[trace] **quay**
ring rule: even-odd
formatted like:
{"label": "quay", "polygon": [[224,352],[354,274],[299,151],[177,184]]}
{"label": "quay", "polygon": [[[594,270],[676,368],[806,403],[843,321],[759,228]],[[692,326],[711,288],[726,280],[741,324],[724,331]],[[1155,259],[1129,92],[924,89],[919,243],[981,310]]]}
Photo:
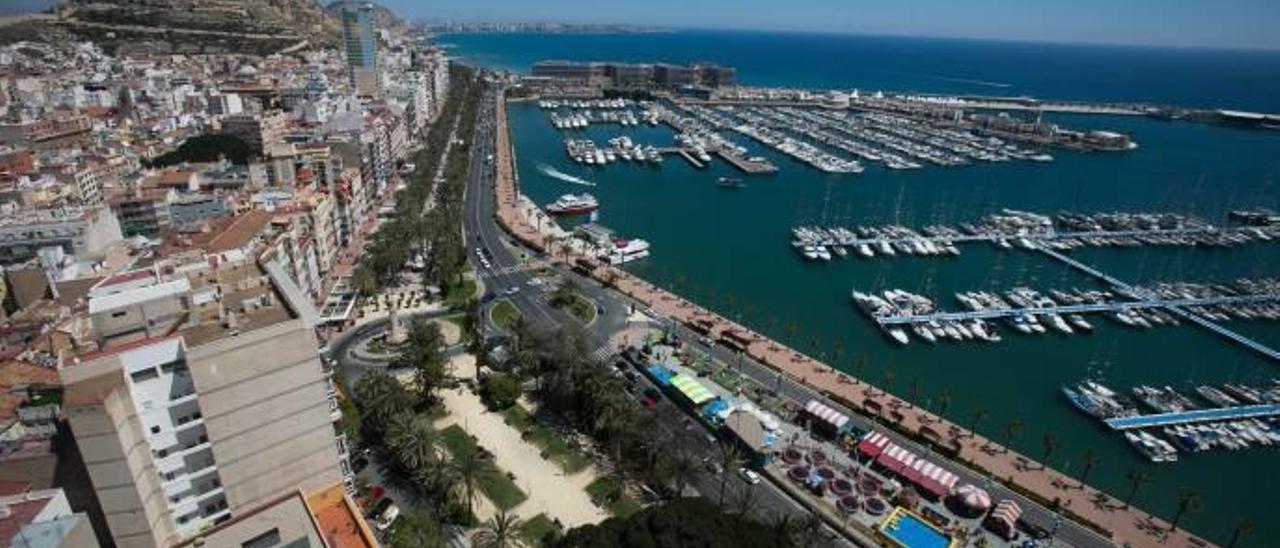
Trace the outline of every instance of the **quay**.
{"label": "quay", "polygon": [[821,237],[808,242],[814,245],[837,246],[877,245],[881,243],[893,244],[926,241],[934,243],[968,243],[983,242],[994,243],[1022,238],[1032,242],[1097,238],[1161,237],[1203,235],[1214,236],[1236,234],[1250,234],[1255,229],[1251,227],[1230,227],[1226,228],[1204,227],[1138,230],[1096,231],[1050,231],[1045,233],[1024,235],[999,233],[961,234],[936,236],[922,235],[869,238],[857,238]]}
{"label": "quay", "polygon": [[1280,404],[1262,404],[1225,408],[1201,409],[1181,412],[1119,417],[1104,420],[1105,424],[1114,430],[1121,431],[1208,422],[1217,422],[1280,416]]}

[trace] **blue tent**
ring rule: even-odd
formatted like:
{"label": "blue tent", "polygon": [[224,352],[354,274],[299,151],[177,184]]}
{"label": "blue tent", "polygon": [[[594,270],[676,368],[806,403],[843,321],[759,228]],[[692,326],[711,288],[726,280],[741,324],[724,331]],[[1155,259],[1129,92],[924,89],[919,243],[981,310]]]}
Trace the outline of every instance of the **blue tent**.
{"label": "blue tent", "polygon": [[671,371],[659,364],[651,364],[646,370],[649,376],[658,384],[664,386],[670,385],[673,374]]}
{"label": "blue tent", "polygon": [[718,417],[719,413],[727,409],[729,406],[728,402],[724,401],[723,398],[718,397],[708,403],[703,409],[703,413],[708,419],[718,421]]}

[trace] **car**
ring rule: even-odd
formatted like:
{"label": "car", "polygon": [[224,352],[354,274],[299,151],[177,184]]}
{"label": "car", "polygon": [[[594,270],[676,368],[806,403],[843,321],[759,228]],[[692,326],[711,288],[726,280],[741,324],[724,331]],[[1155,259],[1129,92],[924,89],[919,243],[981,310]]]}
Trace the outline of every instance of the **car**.
{"label": "car", "polygon": [[382,512],[378,516],[378,520],[374,523],[378,530],[384,531],[392,525],[398,517],[400,513],[400,509],[393,502]]}
{"label": "car", "polygon": [[623,375],[629,384],[633,384],[637,381],[638,377],[636,373],[628,370],[623,372]]}
{"label": "car", "polygon": [[518,294],[520,290],[520,286],[512,286],[507,288],[504,292],[507,295],[514,295]]}
{"label": "car", "polygon": [[476,247],[475,250],[476,255],[479,256],[483,257],[484,256],[484,252],[483,248],[479,247]]}
{"label": "car", "polygon": [[651,409],[656,408],[656,401],[648,395],[644,395],[640,400],[641,404],[645,407]]}
{"label": "car", "polygon": [[746,482],[751,485],[757,484],[761,481],[761,477],[759,474],[752,470],[743,467],[739,469],[739,474],[743,479]]}

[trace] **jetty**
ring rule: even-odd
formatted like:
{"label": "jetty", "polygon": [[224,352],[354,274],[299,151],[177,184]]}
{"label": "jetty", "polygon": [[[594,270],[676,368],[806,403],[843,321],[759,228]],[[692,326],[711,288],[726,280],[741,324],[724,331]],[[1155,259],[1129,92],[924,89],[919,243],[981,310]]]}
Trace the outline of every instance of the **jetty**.
{"label": "jetty", "polygon": [[1249,419],[1256,419],[1280,416],[1280,404],[1263,404],[1223,408],[1201,409],[1180,412],[1110,418],[1103,421],[1106,425],[1115,430],[1121,431],[1137,429],[1155,428],[1188,424],[1231,421]]}
{"label": "jetty", "polygon": [[[1135,309],[1156,308],[1174,309],[1184,306],[1211,306],[1268,302],[1280,302],[1280,295],[1247,295],[1245,296],[1229,296],[1198,299],[1153,299],[1138,301],[1121,301],[1117,302],[1018,308],[1014,307],[973,311],[953,312],[940,312],[927,314],[887,316],[877,318],[878,322],[887,325],[926,323],[933,321],[943,322],[982,319],[994,319],[1029,314],[1033,316],[1115,312]],[[1188,312],[1186,318],[1199,317]]]}

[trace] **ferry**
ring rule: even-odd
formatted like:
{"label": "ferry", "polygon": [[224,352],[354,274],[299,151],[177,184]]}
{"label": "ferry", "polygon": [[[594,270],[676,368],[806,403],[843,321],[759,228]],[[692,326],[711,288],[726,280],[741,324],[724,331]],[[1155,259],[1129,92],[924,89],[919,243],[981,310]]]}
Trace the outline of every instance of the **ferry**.
{"label": "ferry", "polygon": [[589,194],[575,195],[567,194],[561,196],[553,203],[547,205],[545,209],[552,215],[578,215],[590,213],[598,209],[598,203],[594,197]]}

